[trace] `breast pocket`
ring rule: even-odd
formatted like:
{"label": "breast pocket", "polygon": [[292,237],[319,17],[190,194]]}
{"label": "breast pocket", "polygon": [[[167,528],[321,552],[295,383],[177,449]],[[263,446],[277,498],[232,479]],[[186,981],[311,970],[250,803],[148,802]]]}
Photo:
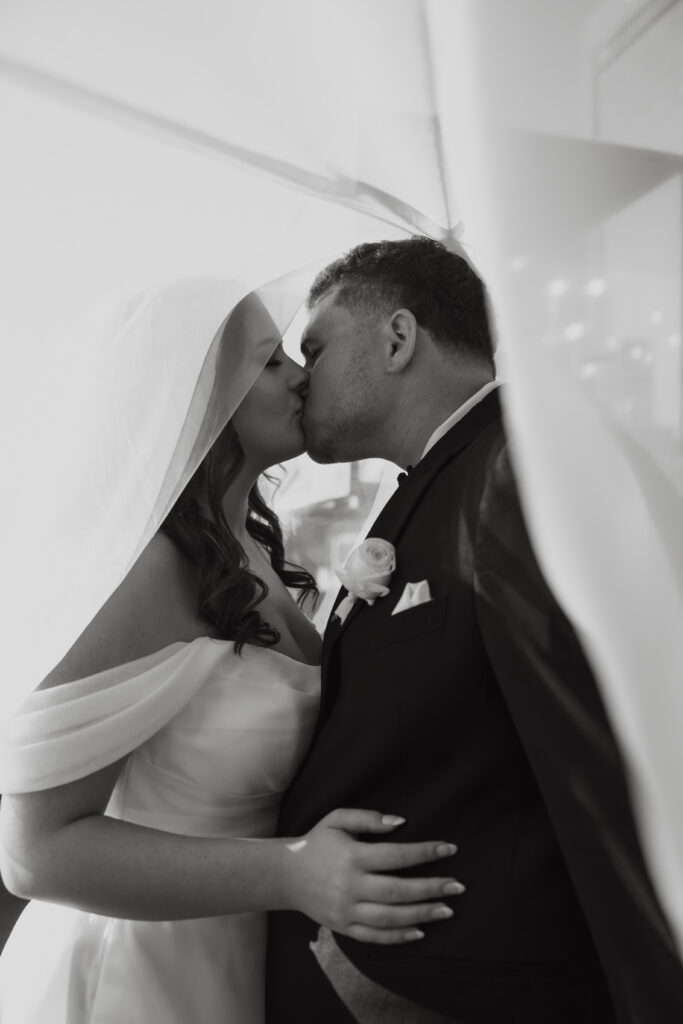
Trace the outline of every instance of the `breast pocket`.
{"label": "breast pocket", "polygon": [[369,615],[365,621],[360,621],[353,624],[353,630],[348,632],[347,651],[355,657],[361,657],[382,648],[401,643],[443,629],[447,615],[447,598],[444,596],[374,622]]}

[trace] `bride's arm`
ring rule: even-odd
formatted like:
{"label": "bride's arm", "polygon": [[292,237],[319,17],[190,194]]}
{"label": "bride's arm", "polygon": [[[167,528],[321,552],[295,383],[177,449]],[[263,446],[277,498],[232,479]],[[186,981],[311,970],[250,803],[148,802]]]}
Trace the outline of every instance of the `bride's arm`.
{"label": "bride's arm", "polygon": [[108,817],[103,812],[121,766],[121,762],[68,785],[32,794],[3,796],[0,817],[2,837],[1,865],[4,884],[17,895],[65,904],[108,916],[149,920],[171,920],[268,909],[298,909],[331,929],[368,941],[406,941],[416,925],[431,920],[439,898],[450,878],[406,879],[377,874],[443,858],[434,842],[408,844],[364,843],[350,836],[351,832],[387,833],[396,825],[371,811],[341,810],[332,813],[302,838],[249,840],[188,837],[151,829]]}
{"label": "bride's arm", "polygon": [[[449,878],[406,879],[380,874],[439,859],[438,843],[394,844],[360,842],[348,833],[389,833],[396,825],[369,811],[336,811],[299,839],[245,840],[189,837],[151,829],[105,816],[106,807],[124,761],[120,761],[78,780],[38,792],[3,796],[0,812],[0,866],[6,886],[17,895],[75,906],[91,912],[132,919],[169,920],[264,909],[297,909],[337,931],[370,941],[405,941],[417,924],[430,920]],[[126,579],[43,685],[47,687],[78,679],[151,653],[177,640],[190,640],[206,632],[206,625],[197,619],[191,585],[168,539],[160,536],[149,546]]]}

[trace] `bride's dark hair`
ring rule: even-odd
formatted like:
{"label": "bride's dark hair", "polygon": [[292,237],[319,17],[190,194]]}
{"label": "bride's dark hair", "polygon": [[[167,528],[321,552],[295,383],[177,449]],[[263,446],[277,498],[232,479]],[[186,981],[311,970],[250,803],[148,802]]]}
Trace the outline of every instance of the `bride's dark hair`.
{"label": "bride's dark hair", "polygon": [[[198,609],[200,616],[214,627],[221,638],[233,640],[239,653],[244,643],[268,648],[278,643],[280,635],[259,613],[258,606],[268,592],[268,586],[249,569],[247,555],[231,530],[222,507],[223,496],[243,465],[244,453],[232,424],[228,423],[170,511],[161,528],[196,568],[198,580]],[[256,484],[249,493],[247,531],[267,552],[273,569],[286,586],[298,590],[298,602],[301,606],[309,596],[318,596],[318,588],[310,572],[285,560],[282,530],[277,515],[268,507]]]}

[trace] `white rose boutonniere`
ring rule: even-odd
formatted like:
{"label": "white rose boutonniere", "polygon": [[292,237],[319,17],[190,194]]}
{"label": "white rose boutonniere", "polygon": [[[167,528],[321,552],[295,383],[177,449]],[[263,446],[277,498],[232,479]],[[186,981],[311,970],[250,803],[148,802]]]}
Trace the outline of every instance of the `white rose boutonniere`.
{"label": "white rose boutonniere", "polygon": [[335,569],[335,573],[349,592],[336,609],[335,614],[342,624],[358,598],[363,599],[371,606],[378,597],[385,596],[389,591],[388,584],[396,567],[396,559],[395,548],[391,543],[380,538],[367,538],[364,542],[349,553],[342,567]]}

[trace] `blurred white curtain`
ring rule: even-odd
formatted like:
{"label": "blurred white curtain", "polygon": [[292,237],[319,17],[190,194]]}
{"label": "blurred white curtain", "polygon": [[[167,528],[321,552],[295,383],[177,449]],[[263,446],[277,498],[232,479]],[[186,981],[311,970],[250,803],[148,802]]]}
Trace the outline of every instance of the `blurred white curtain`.
{"label": "blurred white curtain", "polygon": [[[554,591],[575,626],[596,674],[627,765],[641,836],[658,894],[683,952],[683,802],[680,795],[683,723],[683,567],[680,411],[681,407],[680,318],[683,305],[681,188],[683,159],[601,143],[591,107],[601,98],[596,49],[586,48],[586,38],[605,23],[617,26],[628,60],[633,49],[655,24],[664,44],[667,28],[661,13],[681,24],[681,4],[653,4],[651,18],[639,23],[645,3],[630,13],[612,0],[581,3],[571,13],[566,4],[525,1],[518,4],[463,5],[461,26],[467,37],[470,112],[467,151],[466,237],[475,237],[481,268],[490,287],[501,341],[499,365],[508,382],[506,408],[524,504],[535,548]],[[641,59],[639,74],[651,77],[651,92],[662,87],[655,63],[644,69]],[[526,135],[528,128],[541,128],[541,136]]]}
{"label": "blurred white curtain", "polygon": [[[0,11],[2,165],[3,277],[12,283],[3,317],[35,345],[36,305],[64,322],[107,287],[117,295],[184,272],[235,273],[245,280],[262,280],[337,251],[368,235],[379,237],[412,227],[438,233],[449,226],[442,186],[426,10],[421,0],[348,2],[302,0],[238,2],[145,0],[135,4],[67,0],[56,7],[47,0],[7,1]],[[41,301],[36,303],[34,282],[41,285]]]}
{"label": "blurred white curtain", "polygon": [[[215,314],[189,318],[184,331],[196,348],[184,359],[181,302],[174,323],[157,319],[159,380],[150,377],[150,351],[135,350],[150,340],[134,327],[117,334],[106,315],[87,316],[182,275],[208,275],[234,282],[234,301],[256,287],[283,331],[321,262],[363,239],[417,230],[443,237],[449,228],[429,48],[429,15],[420,0],[395,4],[276,2],[233,3],[144,0],[136,5],[68,0],[58,8],[44,0],[23,4],[10,2],[0,9],[0,127],[4,149],[0,168],[1,276],[4,285],[0,316],[3,369],[0,385],[0,434],[6,447],[1,503],[6,512],[2,552],[9,637],[6,667],[10,678],[48,671],[120,580],[169,502],[144,491],[167,480],[169,460],[210,341],[229,308],[227,285]],[[98,459],[92,447],[105,415],[123,424],[117,436],[141,465],[124,487],[99,479],[95,498],[77,482]],[[69,531],[75,542],[57,556],[54,545],[70,509],[65,490],[96,506],[111,524],[125,511],[130,521],[106,553],[95,550],[103,533]],[[125,383],[124,346],[135,382]],[[145,394],[158,407],[155,419],[144,406]],[[411,159],[386,159],[406,146]],[[187,373],[187,387],[174,385],[178,373]],[[110,363],[113,346],[119,346],[117,370]]]}

